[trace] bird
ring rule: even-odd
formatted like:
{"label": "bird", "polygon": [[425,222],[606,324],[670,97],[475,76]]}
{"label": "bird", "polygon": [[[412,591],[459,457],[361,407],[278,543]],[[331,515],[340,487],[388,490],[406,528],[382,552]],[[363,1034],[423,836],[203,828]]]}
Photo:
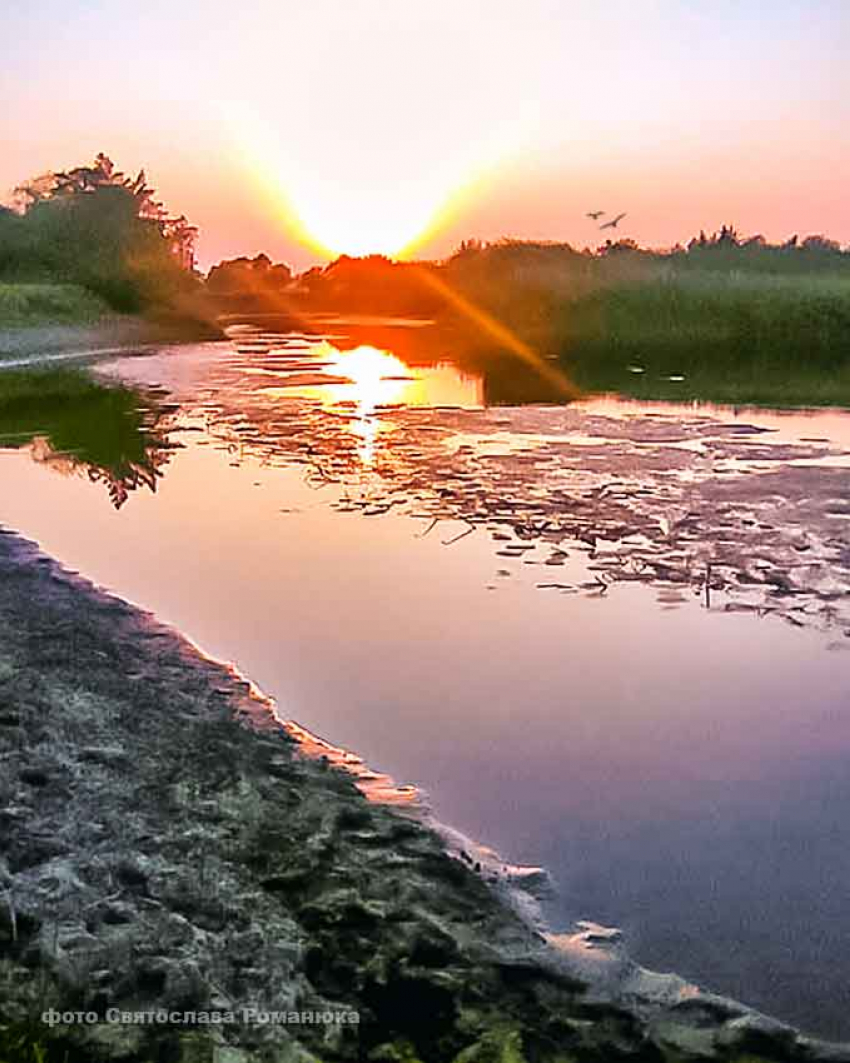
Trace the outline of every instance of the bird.
{"label": "bird", "polygon": [[625,212],[619,214],[609,221],[599,226],[600,230],[610,228],[616,228],[619,222],[626,216]]}
{"label": "bird", "polygon": [[586,213],[586,217],[593,219],[595,222],[601,216],[605,214],[605,211],[598,210],[596,211],[591,211]]}

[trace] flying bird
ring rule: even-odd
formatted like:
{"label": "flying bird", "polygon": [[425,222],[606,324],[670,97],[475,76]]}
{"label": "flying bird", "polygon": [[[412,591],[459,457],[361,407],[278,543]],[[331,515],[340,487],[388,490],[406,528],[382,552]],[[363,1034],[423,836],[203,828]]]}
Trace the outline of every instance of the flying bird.
{"label": "flying bird", "polygon": [[605,211],[591,211],[586,213],[586,217],[596,220],[600,217],[605,214]]}
{"label": "flying bird", "polygon": [[626,216],[626,212],[622,212],[609,221],[599,226],[600,230],[611,228],[616,228],[619,222]]}

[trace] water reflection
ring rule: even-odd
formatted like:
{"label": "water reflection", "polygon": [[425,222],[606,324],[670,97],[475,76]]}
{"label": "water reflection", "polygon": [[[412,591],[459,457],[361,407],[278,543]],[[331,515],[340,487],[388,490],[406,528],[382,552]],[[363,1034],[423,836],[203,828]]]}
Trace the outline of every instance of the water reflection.
{"label": "water reflection", "polygon": [[[605,596],[617,584],[640,582],[656,585],[666,609],[694,597],[710,609],[777,617],[796,627],[814,625],[835,630],[834,649],[850,649],[850,553],[846,548],[846,505],[836,501],[845,487],[847,452],[827,438],[815,439],[807,421],[805,439],[778,433],[772,424],[731,418],[728,410],[640,408],[606,399],[557,406],[484,407],[487,380],[444,362],[438,349],[430,364],[410,364],[384,348],[292,334],[255,333],[252,350],[220,351],[195,367],[196,379],[174,376],[174,358],[139,366],[140,376],[165,382],[203,420],[204,433],[228,450],[234,463],[254,457],[269,465],[301,465],[314,489],[336,488],[333,509],[375,517],[394,511],[426,520],[420,531],[442,524],[439,537],[448,547],[475,530],[491,538],[497,556],[540,567],[539,590],[551,595]],[[123,362],[120,372],[132,372],[133,363]]]}
{"label": "water reflection", "polygon": [[347,423],[350,432],[358,437],[357,457],[367,469],[374,465],[377,440],[380,434],[393,431],[391,426],[379,418],[380,411],[398,407],[432,407],[441,406],[474,407],[482,405],[482,385],[479,377],[459,372],[455,366],[440,363],[425,367],[410,367],[389,351],[365,344],[343,350],[324,339],[313,346],[308,364],[313,373],[292,371],[286,386],[267,385],[264,389],[269,395],[315,401],[326,408],[352,409],[353,413]]}
{"label": "water reflection", "polygon": [[[218,400],[207,421],[207,428],[230,437],[228,445],[242,452],[246,443],[263,444],[251,427],[259,417],[268,428],[268,439],[289,437],[288,452],[299,451],[311,464],[310,478],[316,483],[333,482],[343,475],[351,477],[353,482],[391,467],[406,448],[388,414],[401,409],[479,409],[484,405],[486,384],[479,373],[453,365],[439,347],[426,358],[423,350],[409,341],[408,332],[417,335],[425,331],[409,324],[375,327],[359,324],[352,332],[320,336],[301,333],[282,334],[238,325],[233,335],[236,357],[217,358],[213,378]],[[298,427],[305,417],[312,420],[312,440],[304,440]],[[235,387],[240,396],[235,403],[223,402]],[[378,346],[393,341],[395,347]]]}
{"label": "water reflection", "polygon": [[137,391],[122,387],[94,385],[66,369],[29,374],[9,373],[0,376],[0,447],[28,449],[34,460],[63,475],[79,475],[104,486],[115,508],[120,509],[133,491],[144,488],[154,492],[170,456],[172,446],[166,439],[167,408],[147,400]]}
{"label": "water reflection", "polygon": [[[361,753],[368,765],[428,791],[437,814],[516,860],[548,866],[561,886],[552,916],[562,924],[581,917],[623,925],[637,957],[831,1034],[848,1036],[846,940],[834,932],[845,914],[850,858],[847,815],[848,655],[824,651],[849,645],[846,470],[831,466],[843,453],[821,415],[774,433],[769,416],[735,417],[729,410],[658,409],[607,402],[483,409],[481,375],[450,367],[450,347],[435,346],[429,363],[413,346],[380,344],[358,337],[254,334],[241,351],[224,344],[119,361],[103,371],[138,384],[163,384],[179,404],[171,435],[182,440],[160,492],[143,492],[117,519],[93,502],[91,485],[46,474],[19,455],[2,455],[2,518],[87,575],[176,624],[217,657],[232,659],[276,699],[282,715],[341,745]],[[366,466],[362,418],[377,425]]]}

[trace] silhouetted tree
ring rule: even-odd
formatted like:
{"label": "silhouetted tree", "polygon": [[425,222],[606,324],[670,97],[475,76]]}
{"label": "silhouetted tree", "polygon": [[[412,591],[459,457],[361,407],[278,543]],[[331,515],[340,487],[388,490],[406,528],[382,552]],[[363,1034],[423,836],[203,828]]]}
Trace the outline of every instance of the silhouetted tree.
{"label": "silhouetted tree", "polygon": [[802,242],[801,249],[808,252],[813,252],[831,255],[841,253],[841,248],[838,242],[819,234],[807,236]]}
{"label": "silhouetted tree", "polygon": [[736,229],[730,225],[723,225],[719,233],[712,238],[711,245],[715,247],[735,247],[739,246],[739,238]]}
{"label": "silhouetted tree", "polygon": [[207,278],[207,286],[210,291],[219,294],[238,294],[243,293],[277,295],[288,287],[292,280],[292,273],[289,267],[282,263],[273,263],[266,254],[261,254],[252,259],[242,257],[223,261],[211,269]]}

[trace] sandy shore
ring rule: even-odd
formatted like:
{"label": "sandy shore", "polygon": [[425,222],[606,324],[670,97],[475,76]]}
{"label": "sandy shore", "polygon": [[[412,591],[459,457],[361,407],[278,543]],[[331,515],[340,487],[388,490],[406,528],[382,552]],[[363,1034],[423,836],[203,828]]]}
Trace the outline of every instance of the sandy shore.
{"label": "sandy shore", "polygon": [[[678,978],[644,972],[619,951],[616,935],[590,926],[559,941],[521,915],[518,895],[500,878],[416,815],[366,800],[349,775],[304,752],[295,733],[274,717],[274,706],[231,669],[207,658],[174,631],[59,566],[9,531],[0,532],[0,1059],[10,1056],[13,1038],[46,1044],[51,1060],[287,1060],[506,1061],[850,1060],[850,1052],[816,1043],[723,998],[704,995]],[[165,1024],[108,1022],[109,1014],[162,1010],[172,1017]],[[88,1012],[91,1022],[44,1024],[40,1017],[51,1010]],[[187,1025],[172,1016],[217,1014],[214,1025]],[[289,1016],[286,1022],[259,1021],[272,1013]]]}

